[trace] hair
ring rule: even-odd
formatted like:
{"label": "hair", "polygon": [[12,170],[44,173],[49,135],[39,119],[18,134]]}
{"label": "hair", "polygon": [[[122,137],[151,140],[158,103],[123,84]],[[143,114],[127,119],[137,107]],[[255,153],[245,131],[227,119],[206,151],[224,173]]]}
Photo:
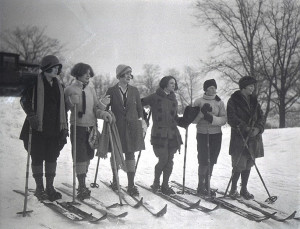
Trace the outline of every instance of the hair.
{"label": "hair", "polygon": [[94,75],[94,73],[92,67],[90,65],[83,63],[78,63],[74,65],[71,71],[71,75],[75,77],[76,78],[80,77],[87,73],[88,70],[90,70],[90,77],[93,77]]}
{"label": "hair", "polygon": [[173,79],[175,80],[175,91],[178,90],[178,86],[177,81],[175,78],[176,77],[170,76],[164,76],[160,81],[159,86],[160,88],[165,89],[167,86],[170,80]]}

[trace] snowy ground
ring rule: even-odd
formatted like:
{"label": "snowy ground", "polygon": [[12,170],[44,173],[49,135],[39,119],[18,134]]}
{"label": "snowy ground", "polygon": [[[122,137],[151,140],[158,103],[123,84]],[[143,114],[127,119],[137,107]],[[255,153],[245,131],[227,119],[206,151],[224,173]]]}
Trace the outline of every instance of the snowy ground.
{"label": "snowy ground", "polygon": [[[26,153],[21,142],[18,138],[25,115],[19,104],[19,98],[2,98],[0,100],[1,107],[0,116],[1,121],[0,128],[0,196],[1,200],[0,211],[0,228],[7,229],[34,228],[118,228],[132,228],[136,229],[145,228],[264,228],[300,228],[300,222],[295,220],[282,223],[271,220],[259,223],[253,222],[223,209],[219,209],[209,214],[202,213],[196,210],[185,211],[143,190],[140,190],[145,200],[154,203],[159,207],[168,204],[168,211],[162,218],[155,218],[143,209],[134,209],[127,206],[120,208],[119,212],[128,211],[128,216],[117,223],[113,223],[106,220],[97,225],[90,224],[86,222],[73,223],[61,217],[44,206],[31,196],[28,202],[28,208],[34,211],[30,217],[23,217],[15,213],[23,209],[23,197],[12,192],[13,188],[23,190],[25,183]],[[280,129],[266,130],[263,136],[265,148],[265,157],[256,161],[257,165],[271,194],[279,197],[274,206],[287,212],[298,211],[297,215],[300,216],[300,143],[299,139],[300,133],[300,128]],[[212,186],[224,191],[230,178],[231,168],[230,158],[228,154],[228,147],[230,136],[230,127],[223,127],[223,142],[220,156],[212,177]],[[195,131],[195,125],[190,125],[189,130],[186,171],[186,185],[195,188],[197,184],[197,161]],[[153,180],[153,171],[156,160],[149,142],[149,130],[146,139],[146,150],[142,154],[135,179],[150,186]],[[58,160],[57,176],[55,182],[55,186],[60,187],[62,182],[72,183],[72,170],[71,149],[69,140]],[[258,200],[263,200],[267,199],[267,194],[254,168],[253,168],[248,187]],[[92,195],[106,203],[118,202],[118,197],[98,181],[101,187],[92,190]],[[180,154],[176,154],[174,161],[174,168],[171,179],[182,183],[184,151],[183,146]],[[111,172],[108,159],[100,161],[99,173],[98,177],[106,181],[111,181]],[[87,180],[88,185],[94,180],[97,158],[94,158],[91,164]],[[128,185],[125,172],[120,172],[120,181],[123,186]],[[36,188],[30,171],[29,187]],[[183,140],[186,132],[181,129]]]}

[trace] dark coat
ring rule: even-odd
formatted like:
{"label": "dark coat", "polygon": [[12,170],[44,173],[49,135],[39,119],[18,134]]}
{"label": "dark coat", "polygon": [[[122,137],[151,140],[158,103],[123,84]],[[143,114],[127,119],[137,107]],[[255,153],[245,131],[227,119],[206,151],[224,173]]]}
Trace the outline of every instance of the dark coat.
{"label": "dark coat", "polygon": [[[51,87],[45,78],[43,78],[45,94],[44,101],[43,129],[43,131],[32,130],[32,141],[33,143],[36,136],[50,137],[59,139],[58,142],[58,147],[60,151],[66,143],[66,138],[62,137],[63,133],[60,129],[59,122],[59,117],[60,97],[60,93],[58,84],[61,83],[57,79],[53,79],[53,87]],[[23,92],[21,98],[21,104],[23,109],[27,115],[34,113],[36,113],[37,101],[37,96],[39,96],[37,93],[37,80],[34,80]],[[26,117],[20,135],[20,139],[23,140],[25,149],[28,150],[29,130],[29,122]],[[33,92],[35,93],[34,99],[33,103],[32,101]],[[32,103],[34,104],[34,108],[32,108]],[[32,150],[31,154],[33,155],[34,153]]]}
{"label": "dark coat", "polygon": [[[254,158],[263,157],[264,153],[262,138],[262,134],[264,131],[265,117],[264,119],[263,113],[256,97],[257,96],[251,95],[250,97],[250,101],[249,105],[245,98],[242,94],[240,90],[233,93],[228,101],[227,108],[227,113],[228,123],[231,127],[231,137],[229,150],[229,154],[233,156],[238,155],[244,150],[245,151],[243,137],[246,141],[248,134],[247,130],[246,132],[246,127],[257,127],[260,131],[258,135],[249,138],[248,142],[248,146]],[[242,139],[241,132],[243,136]]]}
{"label": "dark coat", "polygon": [[109,88],[106,94],[110,95],[111,101],[110,105],[113,113],[115,115],[117,128],[119,133],[123,151],[126,155],[126,153],[134,152],[145,149],[142,126],[141,120],[140,120],[143,116],[143,111],[140,98],[139,92],[137,88],[128,84],[127,100],[126,107],[124,108],[122,99],[118,84],[114,86]]}
{"label": "dark coat", "polygon": [[151,144],[154,146],[164,146],[165,140],[171,140],[172,144],[172,147],[179,149],[182,142],[181,136],[177,127],[177,122],[178,118],[177,113],[178,103],[175,95],[172,91],[168,96],[160,87],[155,93],[148,96],[142,99],[142,106],[150,105],[151,107],[153,124],[151,134]]}

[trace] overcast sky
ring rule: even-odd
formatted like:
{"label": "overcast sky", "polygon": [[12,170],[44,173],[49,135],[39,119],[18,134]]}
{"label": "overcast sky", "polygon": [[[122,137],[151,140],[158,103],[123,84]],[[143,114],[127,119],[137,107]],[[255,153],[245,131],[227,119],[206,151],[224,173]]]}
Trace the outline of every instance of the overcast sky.
{"label": "overcast sky", "polygon": [[108,73],[114,76],[116,66],[122,63],[132,66],[134,75],[142,72],[142,66],[147,63],[160,65],[163,71],[174,67],[181,71],[185,65],[197,66],[199,59],[207,57],[210,38],[205,28],[199,28],[193,15],[194,10],[191,4],[195,1],[181,0],[124,0],[120,1],[104,0],[0,0],[0,27],[1,31],[29,25],[35,25],[41,27],[46,26],[46,32],[49,37],[56,38],[66,45],[66,52],[62,54],[72,63],[83,62],[90,64],[94,69],[96,73]]}

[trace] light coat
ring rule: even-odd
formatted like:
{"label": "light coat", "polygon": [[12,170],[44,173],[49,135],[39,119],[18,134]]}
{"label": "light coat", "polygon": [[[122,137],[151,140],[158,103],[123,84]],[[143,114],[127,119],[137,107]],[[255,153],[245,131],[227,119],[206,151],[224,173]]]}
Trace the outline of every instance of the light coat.
{"label": "light coat", "polygon": [[120,90],[117,83],[115,86],[108,88],[107,95],[110,95],[111,102],[110,103],[111,110],[116,118],[116,125],[119,133],[123,151],[125,154],[134,152],[145,149],[145,146],[143,136],[142,124],[143,110],[138,89],[134,86],[128,85],[127,98],[126,107],[124,107],[122,98]]}

